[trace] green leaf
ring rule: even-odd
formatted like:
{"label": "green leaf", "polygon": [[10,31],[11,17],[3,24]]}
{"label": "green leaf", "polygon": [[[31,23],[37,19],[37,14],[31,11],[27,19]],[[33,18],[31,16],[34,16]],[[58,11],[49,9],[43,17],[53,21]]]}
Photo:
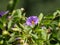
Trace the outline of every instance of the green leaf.
{"label": "green leaf", "polygon": [[3,29],[3,24],[0,20],[0,28]]}
{"label": "green leaf", "polygon": [[15,41],[15,37],[11,37],[8,41],[8,43],[11,43]]}
{"label": "green leaf", "polygon": [[21,18],[23,16],[21,15],[22,13],[20,9],[16,9],[18,10],[14,10],[12,14],[14,18],[16,17]]}
{"label": "green leaf", "polygon": [[48,15],[43,17],[45,18],[43,19],[49,20],[53,19],[53,15]]}
{"label": "green leaf", "polygon": [[51,24],[51,20],[44,20],[41,22],[45,25],[50,25]]}
{"label": "green leaf", "polygon": [[41,22],[43,17],[43,13],[40,13],[39,18],[38,16],[39,20],[39,24]]}
{"label": "green leaf", "polygon": [[57,38],[60,42],[60,29],[57,34]]}
{"label": "green leaf", "polygon": [[58,42],[57,44],[54,45],[60,45]]}
{"label": "green leaf", "polygon": [[8,23],[8,29],[10,29],[12,24],[12,20],[11,19]]}
{"label": "green leaf", "polygon": [[41,34],[42,39],[46,41],[46,38],[48,38],[47,35],[46,30],[41,30],[41,32],[42,36]]}
{"label": "green leaf", "polygon": [[15,41],[15,32],[9,35],[12,37],[8,40],[8,43],[11,43]]}
{"label": "green leaf", "polygon": [[38,36],[36,34],[32,34],[30,35],[36,39],[38,39]]}

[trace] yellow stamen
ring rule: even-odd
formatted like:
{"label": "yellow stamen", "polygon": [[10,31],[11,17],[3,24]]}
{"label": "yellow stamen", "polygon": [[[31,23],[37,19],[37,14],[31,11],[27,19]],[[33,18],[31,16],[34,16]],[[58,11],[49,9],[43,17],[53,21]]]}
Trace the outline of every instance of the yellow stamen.
{"label": "yellow stamen", "polygon": [[32,21],[32,24],[34,24],[34,21]]}

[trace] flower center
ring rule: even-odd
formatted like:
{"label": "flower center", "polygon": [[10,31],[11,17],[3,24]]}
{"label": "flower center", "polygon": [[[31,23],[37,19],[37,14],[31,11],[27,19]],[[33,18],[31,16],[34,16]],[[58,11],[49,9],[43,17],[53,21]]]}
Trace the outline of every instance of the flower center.
{"label": "flower center", "polygon": [[34,24],[34,20],[33,19],[31,23]]}

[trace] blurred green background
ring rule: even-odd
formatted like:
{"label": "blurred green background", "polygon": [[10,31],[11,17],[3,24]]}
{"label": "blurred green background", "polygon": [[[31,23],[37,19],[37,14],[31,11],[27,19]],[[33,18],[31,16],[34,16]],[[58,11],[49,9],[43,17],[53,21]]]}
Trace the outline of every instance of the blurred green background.
{"label": "blurred green background", "polygon": [[[46,15],[50,15],[51,14],[58,9],[60,9],[60,0],[18,0],[17,4],[16,5],[15,9],[19,8],[19,9],[23,7],[25,8],[26,14],[27,16],[32,15],[39,15],[41,12],[45,14]],[[6,10],[8,4],[10,0],[0,0],[0,10]]]}
{"label": "blurred green background", "polygon": [[9,0],[0,0],[0,12],[2,10],[6,10],[7,5]]}

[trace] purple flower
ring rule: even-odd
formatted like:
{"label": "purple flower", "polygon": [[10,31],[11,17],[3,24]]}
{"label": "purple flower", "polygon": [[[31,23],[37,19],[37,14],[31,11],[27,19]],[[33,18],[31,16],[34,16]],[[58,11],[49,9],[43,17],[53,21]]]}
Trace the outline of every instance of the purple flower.
{"label": "purple flower", "polygon": [[1,17],[9,12],[10,11],[0,11],[0,17]]}
{"label": "purple flower", "polygon": [[37,16],[31,16],[27,18],[26,24],[30,26],[35,25],[39,22],[37,21],[39,21]]}

